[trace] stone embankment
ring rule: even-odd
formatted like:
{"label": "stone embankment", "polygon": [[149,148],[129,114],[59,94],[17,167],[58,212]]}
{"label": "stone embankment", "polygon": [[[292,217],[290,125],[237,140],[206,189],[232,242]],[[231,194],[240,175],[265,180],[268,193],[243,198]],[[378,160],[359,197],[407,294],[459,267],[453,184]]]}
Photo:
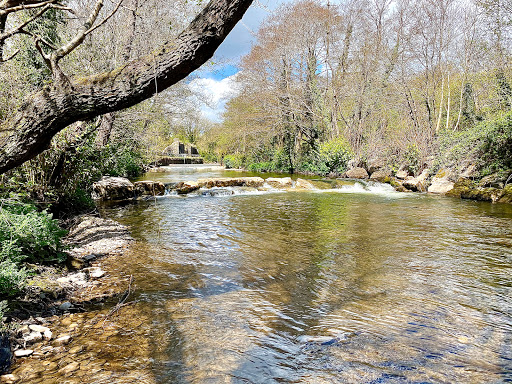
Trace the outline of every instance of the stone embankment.
{"label": "stone embankment", "polygon": [[367,166],[356,162],[349,164],[350,169],[341,177],[362,180],[366,179],[391,184],[397,191],[404,192],[429,192],[427,193],[481,201],[507,203],[512,203],[512,171],[497,173],[479,179],[474,165],[470,165],[463,170],[458,172],[447,168],[434,172],[428,168],[424,168],[420,173],[415,175],[404,169],[394,172],[387,169],[382,161],[370,161]]}

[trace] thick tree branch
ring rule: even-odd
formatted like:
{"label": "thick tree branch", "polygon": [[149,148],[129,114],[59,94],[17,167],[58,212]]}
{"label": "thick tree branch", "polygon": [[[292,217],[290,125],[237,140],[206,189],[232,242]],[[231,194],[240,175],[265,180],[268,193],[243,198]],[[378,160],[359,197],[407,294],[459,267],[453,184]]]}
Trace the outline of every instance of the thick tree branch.
{"label": "thick tree branch", "polygon": [[130,107],[162,91],[183,79],[211,58],[218,47],[241,18],[253,0],[212,0],[204,9],[176,39],[163,45],[151,54],[130,62],[110,72],[73,80],[65,88],[53,84],[26,98],[17,114],[4,125],[3,130],[13,132],[0,142],[0,174],[17,166],[43,152],[49,145],[53,136],[71,123],[81,120],[87,120],[109,112],[113,112]]}

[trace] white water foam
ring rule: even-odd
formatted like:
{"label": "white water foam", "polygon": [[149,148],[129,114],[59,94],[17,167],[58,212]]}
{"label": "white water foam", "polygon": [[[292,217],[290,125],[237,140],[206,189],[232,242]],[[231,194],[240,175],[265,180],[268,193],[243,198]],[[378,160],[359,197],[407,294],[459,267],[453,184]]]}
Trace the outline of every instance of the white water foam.
{"label": "white water foam", "polygon": [[396,191],[391,185],[375,182],[370,182],[366,183],[362,182],[356,182],[352,185],[344,185],[338,188],[322,190],[315,190],[315,192],[324,193],[335,193],[358,194],[366,194],[377,195],[392,198],[402,198],[407,196],[407,194]]}

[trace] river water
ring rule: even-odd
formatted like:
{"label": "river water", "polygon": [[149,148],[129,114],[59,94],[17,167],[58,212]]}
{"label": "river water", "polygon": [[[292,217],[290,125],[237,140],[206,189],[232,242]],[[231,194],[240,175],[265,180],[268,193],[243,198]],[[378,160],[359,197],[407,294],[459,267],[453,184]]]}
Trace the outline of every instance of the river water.
{"label": "river water", "polygon": [[[208,383],[512,383],[512,206],[395,192],[384,186],[349,185],[306,192],[260,192],[239,190],[234,194],[171,196],[104,209],[103,214],[128,226],[137,242],[128,253],[111,263],[110,268],[134,279],[133,303],[119,312],[116,335],[107,337],[91,332],[73,342],[82,344],[92,367],[100,359],[104,367],[83,372],[81,382]],[[234,174],[204,167],[196,171],[184,167],[172,173],[148,174],[147,178],[167,181]]]}

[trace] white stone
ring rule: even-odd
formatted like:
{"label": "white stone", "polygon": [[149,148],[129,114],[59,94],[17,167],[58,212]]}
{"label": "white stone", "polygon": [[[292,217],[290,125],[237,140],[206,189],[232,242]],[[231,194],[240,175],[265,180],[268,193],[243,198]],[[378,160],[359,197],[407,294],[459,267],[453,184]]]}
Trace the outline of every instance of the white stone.
{"label": "white stone", "polygon": [[52,339],[53,334],[51,330],[49,329],[47,329],[43,334],[43,338],[48,341]]}
{"label": "white stone", "polygon": [[71,336],[69,335],[64,335],[55,340],[55,345],[60,346],[68,344],[71,340]]}
{"label": "white stone", "polygon": [[453,189],[455,184],[447,179],[441,178],[433,178],[432,183],[428,189],[429,194],[430,193],[437,194],[445,194]]}
{"label": "white stone", "polygon": [[18,381],[18,377],[12,374],[6,374],[8,375],[4,375],[0,376],[0,383],[8,384],[12,384],[17,382]]}
{"label": "white stone", "polygon": [[87,268],[86,271],[88,273],[89,277],[94,279],[98,279],[104,276],[105,275],[105,271],[104,271],[99,267],[89,267],[91,268]]}
{"label": "white stone", "polygon": [[29,350],[30,349],[26,350],[18,350],[14,352],[15,357],[19,357],[18,358],[22,357],[26,357],[31,355],[35,352],[33,350]]}
{"label": "white stone", "polygon": [[43,333],[50,329],[48,328],[40,325],[34,324],[30,325],[29,324],[29,329],[35,332]]}
{"label": "white stone", "polygon": [[27,335],[23,338],[26,343],[30,344],[38,342],[42,340],[43,338],[42,334],[38,332],[31,332],[31,333]]}
{"label": "white stone", "polygon": [[404,180],[405,179],[409,176],[408,172],[403,170],[396,172],[396,178]]}

